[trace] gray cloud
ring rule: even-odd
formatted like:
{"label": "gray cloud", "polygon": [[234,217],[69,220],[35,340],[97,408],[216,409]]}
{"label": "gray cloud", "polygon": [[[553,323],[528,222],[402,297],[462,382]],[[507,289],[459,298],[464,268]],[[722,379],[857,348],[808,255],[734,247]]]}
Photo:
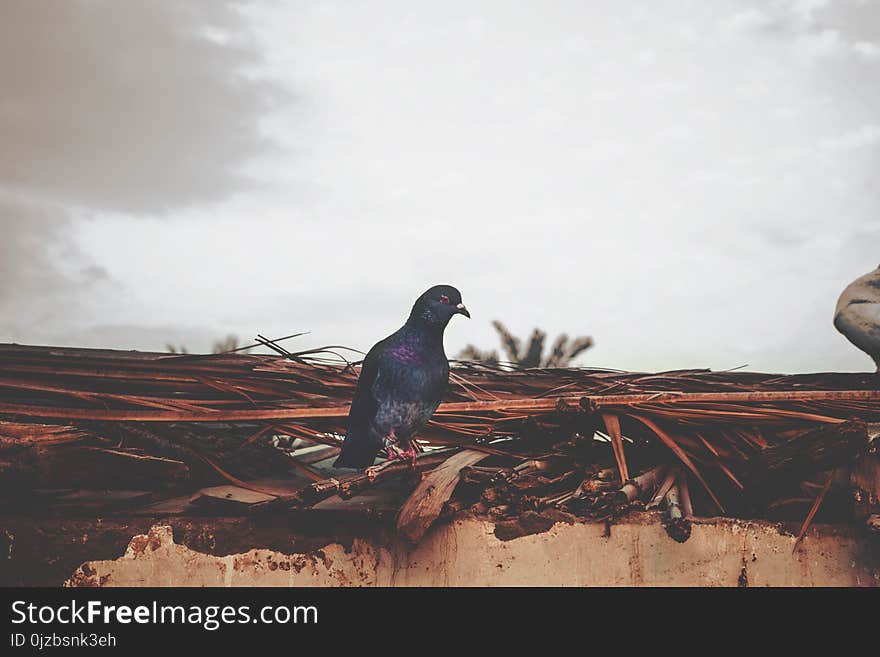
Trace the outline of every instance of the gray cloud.
{"label": "gray cloud", "polygon": [[99,324],[57,333],[54,339],[61,343],[85,347],[111,349],[130,349],[132,345],[137,345],[139,349],[150,351],[165,351],[169,344],[178,349],[183,347],[190,351],[209,351],[214,341],[223,336],[199,326],[175,324],[161,324],[147,327],[139,325],[119,324]]}
{"label": "gray cloud", "polygon": [[[223,199],[256,184],[243,169],[250,160],[276,148],[261,132],[260,119],[286,95],[278,85],[259,76],[260,55],[237,4],[230,1],[177,2],[173,0],[65,0],[51,1],[9,0],[0,9],[0,220],[4,238],[0,242],[0,311],[3,315],[0,339],[15,337],[64,311],[77,311],[73,298],[114,275],[85,260],[69,239],[76,224],[97,213],[160,214],[191,205]],[[61,326],[69,326],[76,318],[68,316]]]}
{"label": "gray cloud", "polygon": [[95,292],[108,277],[100,267],[82,265],[82,256],[66,240],[71,221],[65,212],[42,204],[25,202],[0,196],[0,299],[0,339],[23,341],[29,341],[45,337],[48,329],[67,324],[76,313],[83,309],[79,298]]}
{"label": "gray cloud", "polygon": [[279,96],[279,89],[252,74],[259,61],[257,48],[242,29],[247,24],[231,2],[116,1],[70,0],[49,3],[14,0],[3,4],[0,26],[0,75],[4,100],[0,105],[0,139],[3,143],[0,176],[3,186],[20,193],[95,209],[128,212],[157,212],[188,203],[223,198],[249,182],[240,169],[243,162],[271,146],[260,133],[258,120]]}
{"label": "gray cloud", "polygon": [[[723,0],[719,3],[678,2],[513,4],[497,0],[455,1],[418,8],[400,0],[364,4],[322,1],[249,4],[244,16],[197,4],[195,21],[170,4],[160,5],[174,20],[162,49],[182,35],[218,57],[186,56],[199,64],[194,75],[160,72],[188,64],[163,54],[147,55],[110,77],[114,89],[144,75],[157,91],[138,95],[140,108],[155,96],[170,99],[143,112],[145,122],[232,108],[240,122],[205,142],[202,122],[181,120],[175,152],[158,129],[135,147],[120,145],[126,178],[107,164],[99,176],[89,171],[97,145],[141,137],[118,126],[132,109],[122,101],[98,105],[99,119],[77,123],[95,134],[53,164],[45,147],[9,198],[31,211],[47,209],[36,202],[63,204],[68,224],[35,218],[43,260],[28,253],[18,270],[41,282],[42,295],[19,295],[9,310],[29,341],[50,326],[53,341],[151,348],[175,334],[191,348],[208,348],[211,335],[313,331],[296,348],[333,342],[365,348],[402,322],[415,295],[434,282],[451,282],[460,288],[475,319],[449,327],[449,353],[469,342],[490,347],[497,339],[487,320],[498,317],[520,335],[539,325],[549,332],[591,333],[598,341],[582,362],[626,368],[729,367],[786,370],[866,368],[862,357],[830,325],[834,301],[847,282],[877,265],[880,146],[875,135],[880,95],[880,59],[869,44],[880,44],[876,9],[857,0]],[[271,86],[241,69],[264,71],[308,100],[273,112]],[[215,100],[205,104],[179,80],[199,80],[201,70],[209,71]],[[56,81],[76,99],[77,85],[96,86],[88,70],[99,61]],[[110,59],[122,49],[116,37],[94,45],[95,56]],[[63,123],[66,99],[50,95],[32,108],[38,117],[52,101]],[[170,171],[140,172],[154,161],[128,155],[158,152]],[[270,154],[246,166],[262,186],[249,188],[241,164],[262,151]],[[258,127],[289,148],[272,154]],[[142,25],[152,6],[118,4],[132,10]],[[17,169],[7,158],[3,186],[10,187]],[[254,91],[224,95],[230,79]],[[0,113],[10,113],[10,96],[3,95]],[[259,49],[242,33],[252,27]],[[234,145],[243,133],[252,149]]]}
{"label": "gray cloud", "polygon": [[53,228],[57,226],[58,220],[37,208],[29,207],[0,198],[0,230],[3,234],[0,243],[0,304],[18,300],[30,292],[30,286],[44,289],[57,287],[63,276],[48,263],[44,255],[46,242],[52,239]]}

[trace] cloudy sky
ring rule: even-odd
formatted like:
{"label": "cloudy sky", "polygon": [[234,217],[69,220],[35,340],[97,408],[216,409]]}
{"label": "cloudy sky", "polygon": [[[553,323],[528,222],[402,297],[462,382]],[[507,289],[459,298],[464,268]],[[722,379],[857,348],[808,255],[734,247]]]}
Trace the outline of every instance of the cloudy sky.
{"label": "cloudy sky", "polygon": [[538,325],[549,333],[592,334],[597,344],[579,363],[627,369],[742,366],[769,371],[867,370],[874,367],[831,326],[834,303],[846,283],[880,264],[880,0],[567,2],[448,1],[443,3],[306,1],[6,0],[0,9],[0,342],[158,349],[171,341],[201,351],[222,335],[312,333],[287,345],[290,349],[340,343],[364,349],[399,326],[417,294],[433,283],[459,286],[474,319],[455,319],[446,334],[450,355],[468,343],[496,347],[490,320],[500,318],[521,335]]}

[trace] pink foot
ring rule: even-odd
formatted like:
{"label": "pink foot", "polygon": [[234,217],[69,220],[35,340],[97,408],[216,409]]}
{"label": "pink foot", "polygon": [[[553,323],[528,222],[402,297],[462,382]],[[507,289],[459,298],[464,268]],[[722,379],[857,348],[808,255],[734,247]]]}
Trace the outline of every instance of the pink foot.
{"label": "pink foot", "polygon": [[409,459],[411,467],[415,467],[416,462],[417,458],[417,453],[414,446],[411,443],[407,450],[398,453],[397,458],[401,460]]}

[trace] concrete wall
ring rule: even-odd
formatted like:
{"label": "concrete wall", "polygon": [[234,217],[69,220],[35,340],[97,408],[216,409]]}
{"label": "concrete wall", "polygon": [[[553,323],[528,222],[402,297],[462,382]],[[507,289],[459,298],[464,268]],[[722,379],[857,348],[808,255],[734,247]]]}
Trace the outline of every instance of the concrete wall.
{"label": "concrete wall", "polygon": [[416,549],[399,543],[381,544],[378,540],[355,539],[348,549],[336,543],[309,552],[289,554],[263,548],[220,557],[198,552],[176,542],[169,525],[154,525],[147,534],[134,536],[124,555],[117,559],[86,562],[66,581],[68,586],[131,586],[154,585],[215,586],[470,586],[502,585],[605,586],[632,585],[720,586],[880,586],[880,567],[864,545],[845,529],[816,525],[792,555],[794,538],[768,523],[709,518],[694,523],[691,538],[682,545],[671,540],[653,515],[631,517],[612,526],[608,537],[603,523],[557,523],[545,532],[500,541],[491,522],[468,517],[433,529]]}

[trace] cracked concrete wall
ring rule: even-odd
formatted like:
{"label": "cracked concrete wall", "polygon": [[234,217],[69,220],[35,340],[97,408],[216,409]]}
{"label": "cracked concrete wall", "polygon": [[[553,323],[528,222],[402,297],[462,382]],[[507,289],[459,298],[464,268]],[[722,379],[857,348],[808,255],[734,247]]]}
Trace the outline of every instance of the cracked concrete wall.
{"label": "cracked concrete wall", "polygon": [[83,563],[65,584],[69,586],[141,586],[145,585],[212,586],[435,586],[534,585],[570,586],[664,585],[673,586],[880,586],[880,568],[864,544],[843,528],[816,526],[793,554],[794,538],[768,523],[709,518],[694,522],[691,538],[682,545],[671,540],[654,517],[631,518],[613,525],[607,537],[604,523],[557,523],[545,532],[502,541],[495,535],[493,523],[468,517],[433,529],[416,549],[399,542],[385,546],[374,541],[355,539],[349,549],[335,543],[311,552],[288,554],[262,548],[219,557],[205,554],[174,542],[171,526],[155,524],[146,535],[135,535],[124,555],[117,559]]}

